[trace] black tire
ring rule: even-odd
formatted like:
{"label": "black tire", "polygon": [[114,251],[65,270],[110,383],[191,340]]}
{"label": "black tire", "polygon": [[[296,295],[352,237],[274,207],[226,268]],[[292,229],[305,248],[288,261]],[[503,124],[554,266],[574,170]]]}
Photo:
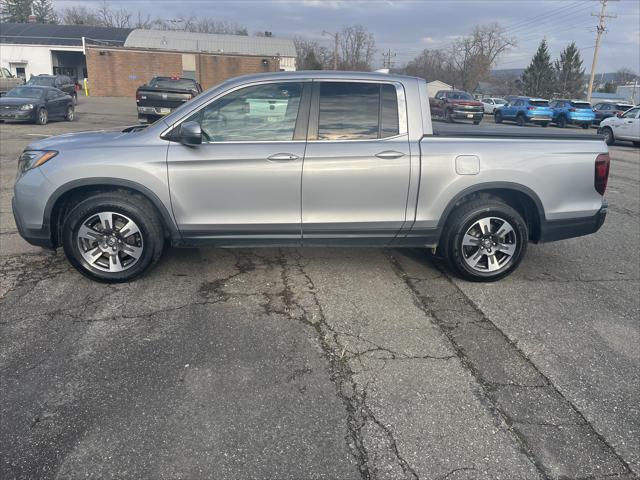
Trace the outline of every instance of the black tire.
{"label": "black tire", "polygon": [[[483,282],[495,281],[505,277],[515,270],[526,253],[528,242],[528,231],[527,224],[519,213],[499,198],[488,196],[466,202],[455,209],[448,219],[441,238],[441,252],[450,269],[463,278],[470,281]],[[516,247],[512,256],[498,269],[492,272],[484,272],[474,269],[466,263],[463,257],[464,249],[462,242],[465,233],[479,220],[488,217],[497,218],[508,222],[512,227],[516,242]]]}
{"label": "black tire", "polygon": [[474,121],[473,122],[474,125],[479,125],[481,122],[481,120],[476,120]]}
{"label": "black tire", "polygon": [[544,128],[548,127],[549,123],[550,122],[541,122],[541,126]]}
{"label": "black tire", "polygon": [[518,126],[522,127],[525,126],[526,121],[524,116],[522,115],[518,115],[516,118],[516,122]]}
{"label": "black tire", "polygon": [[454,123],[454,120],[451,114],[451,111],[449,110],[445,110],[445,121],[448,123]]}
{"label": "black tire", "polygon": [[[107,283],[118,283],[133,280],[152,268],[158,261],[162,253],[164,242],[164,235],[163,226],[159,216],[152,204],[144,196],[124,191],[96,194],[80,202],[67,214],[62,227],[62,243],[65,254],[70,263],[82,274],[94,280]],[[80,228],[85,221],[93,215],[107,211],[123,215],[134,221],[139,230],[142,244],[142,253],[136,262],[128,268],[119,272],[109,272],[95,267],[85,260],[80,250],[80,242],[77,237]]]}
{"label": "black tire", "polygon": [[48,122],[48,113],[46,109],[47,108],[41,108],[37,111],[36,116],[35,123],[39,125],[46,125]]}
{"label": "black tire", "polygon": [[565,128],[567,125],[567,121],[566,117],[562,116],[560,116],[556,122],[556,125],[560,128]]}
{"label": "black tire", "polygon": [[609,127],[604,127],[601,131],[601,133],[604,137],[604,139],[607,145],[613,145],[615,142],[615,138],[612,129]]}
{"label": "black tire", "polygon": [[75,110],[73,106],[74,105],[69,105],[67,108],[65,115],[65,120],[70,122],[74,120],[75,118]]}
{"label": "black tire", "polygon": [[634,141],[633,143],[634,147],[640,147],[640,141]]}
{"label": "black tire", "polygon": [[590,125],[586,123],[584,123],[581,125],[582,129],[586,129],[585,130],[590,128]]}
{"label": "black tire", "polygon": [[499,111],[498,111],[494,113],[494,119],[495,123],[499,124],[502,123],[503,119],[502,113]]}

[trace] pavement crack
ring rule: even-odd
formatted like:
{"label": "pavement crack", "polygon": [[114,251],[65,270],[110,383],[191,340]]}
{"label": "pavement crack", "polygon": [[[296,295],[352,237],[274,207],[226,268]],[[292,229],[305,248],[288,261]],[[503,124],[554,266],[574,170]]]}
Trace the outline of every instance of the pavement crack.
{"label": "pavement crack", "polygon": [[476,469],[472,467],[459,467],[461,468],[456,468],[439,477],[437,477],[437,480],[445,480],[449,478],[452,475],[458,472],[465,471],[475,471]]}

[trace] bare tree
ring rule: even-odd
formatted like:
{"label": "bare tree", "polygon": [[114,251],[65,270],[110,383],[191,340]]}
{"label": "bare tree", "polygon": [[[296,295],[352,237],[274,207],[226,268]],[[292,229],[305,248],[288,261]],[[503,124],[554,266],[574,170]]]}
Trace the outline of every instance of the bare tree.
{"label": "bare tree", "polygon": [[376,50],[374,36],[364,27],[360,25],[343,27],[339,37],[340,43],[340,57],[339,68],[345,70],[366,71],[371,70],[371,63]]}
{"label": "bare tree", "polygon": [[473,89],[478,82],[486,78],[499,57],[511,48],[516,45],[516,40],[506,35],[504,28],[496,23],[475,26],[470,36],[460,38],[452,44],[450,51],[450,60],[456,75],[456,84],[468,90]]}
{"label": "bare tree", "polygon": [[448,52],[438,49],[425,49],[405,66],[401,71],[405,74],[425,78],[427,81],[438,80],[448,83],[454,83],[455,77]]}
{"label": "bare tree", "polygon": [[317,70],[330,68],[333,59],[332,52],[326,47],[319,44],[321,43],[298,36],[293,38],[293,40],[297,55],[296,60],[297,69],[302,70]]}
{"label": "bare tree", "polygon": [[133,23],[134,28],[141,29],[152,29],[154,25],[154,21],[151,20],[151,14],[144,15],[139,10],[137,13],[136,19]]}
{"label": "bare tree", "polygon": [[68,25],[86,25],[97,26],[102,25],[101,20],[98,16],[95,11],[84,6],[72,6],[60,10],[59,17],[62,23]]}
{"label": "bare tree", "polygon": [[102,26],[121,28],[129,28],[131,25],[131,21],[132,13],[123,8],[115,9],[111,8],[105,0],[97,11],[98,18],[100,19]]}
{"label": "bare tree", "polygon": [[616,71],[615,76],[615,83],[618,85],[624,85],[628,83],[632,82],[637,78],[638,78],[637,74],[628,68],[624,67]]}
{"label": "bare tree", "polygon": [[236,23],[211,19],[205,17],[196,22],[194,26],[194,31],[202,33],[222,34],[243,35],[248,35],[248,30],[246,27]]}

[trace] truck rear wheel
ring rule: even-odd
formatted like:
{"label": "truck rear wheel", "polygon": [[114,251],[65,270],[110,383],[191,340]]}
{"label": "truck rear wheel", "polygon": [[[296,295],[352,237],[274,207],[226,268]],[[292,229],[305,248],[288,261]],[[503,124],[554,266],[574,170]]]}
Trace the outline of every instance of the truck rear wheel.
{"label": "truck rear wheel", "polygon": [[157,262],[162,252],[164,241],[162,223],[154,208],[144,197],[127,192],[109,193],[95,194],[79,203],[67,214],[62,227],[62,242],[65,253],[70,263],[81,273],[89,278],[103,282],[112,283],[129,281],[141,275]]}
{"label": "truck rear wheel", "polygon": [[494,120],[496,124],[502,123],[503,119],[502,113],[500,111],[496,111],[494,115]]}
{"label": "truck rear wheel", "polygon": [[525,126],[525,122],[526,123],[524,115],[518,115],[516,118],[516,122],[518,126]]}
{"label": "truck rear wheel", "polygon": [[464,279],[472,281],[495,281],[505,277],[516,269],[526,252],[528,241],[528,231],[526,223],[520,214],[500,199],[488,197],[471,201],[460,206],[451,215],[444,229],[441,241],[443,254],[450,268]]}

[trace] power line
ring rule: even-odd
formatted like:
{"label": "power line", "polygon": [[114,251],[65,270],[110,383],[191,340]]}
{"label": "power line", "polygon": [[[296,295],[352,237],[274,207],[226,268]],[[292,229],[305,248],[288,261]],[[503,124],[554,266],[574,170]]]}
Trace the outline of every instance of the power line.
{"label": "power line", "polygon": [[599,19],[596,35],[596,41],[588,88],[587,101],[591,102],[596,65],[597,67],[598,55],[602,34],[606,31],[605,22],[607,18],[616,18],[616,15],[606,15],[606,9],[608,0],[600,0],[601,6],[600,13],[596,14],[592,13],[592,16],[597,16]]}
{"label": "power line", "polygon": [[392,59],[396,57],[396,53],[394,52],[389,48],[387,52],[383,52],[382,57],[383,55],[383,68],[391,69],[394,65],[395,63]]}

